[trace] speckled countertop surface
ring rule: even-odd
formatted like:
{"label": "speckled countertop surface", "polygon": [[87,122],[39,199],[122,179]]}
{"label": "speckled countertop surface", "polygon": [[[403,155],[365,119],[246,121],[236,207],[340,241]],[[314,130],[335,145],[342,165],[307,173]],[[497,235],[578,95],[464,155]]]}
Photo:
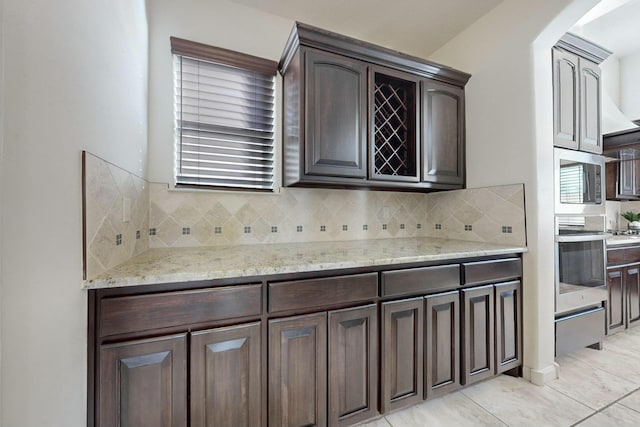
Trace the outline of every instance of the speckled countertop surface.
{"label": "speckled countertop surface", "polygon": [[456,240],[429,238],[398,238],[392,239],[368,240],[236,246],[152,249],[90,280],[84,281],[83,287],[87,289],[191,281],[315,271],[443,260],[452,260],[469,257],[490,256],[526,252],[526,247]]}
{"label": "speckled countertop surface", "polygon": [[607,245],[610,246],[626,245],[635,244],[640,245],[640,235],[617,235],[611,237],[607,239]]}

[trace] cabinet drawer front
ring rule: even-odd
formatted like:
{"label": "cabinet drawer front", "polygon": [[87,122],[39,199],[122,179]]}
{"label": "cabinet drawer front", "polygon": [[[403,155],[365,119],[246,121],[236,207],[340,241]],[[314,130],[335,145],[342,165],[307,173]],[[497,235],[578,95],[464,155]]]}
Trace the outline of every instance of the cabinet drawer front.
{"label": "cabinet drawer front", "polygon": [[581,348],[587,346],[600,342],[604,339],[605,333],[605,307],[598,308],[574,315],[558,319],[555,322],[556,348],[556,356],[560,356]]}
{"label": "cabinet drawer front", "polygon": [[335,305],[350,302],[369,300],[377,297],[377,273],[363,274],[294,281],[279,282],[269,283],[269,312],[275,312]]}
{"label": "cabinet drawer front", "polygon": [[635,247],[617,248],[609,248],[607,251],[607,265],[625,264],[640,261],[640,246]]}
{"label": "cabinet drawer front", "polygon": [[460,270],[459,265],[448,265],[442,266],[419,268],[391,271],[382,273],[382,296],[392,296],[439,292],[454,289],[460,286]]}
{"label": "cabinet drawer front", "polygon": [[253,285],[233,286],[216,288],[145,295],[117,297],[103,300],[101,305],[100,336],[106,336],[213,321],[261,315],[262,299],[261,284]]}
{"label": "cabinet drawer front", "polygon": [[509,258],[507,259],[486,261],[466,263],[463,264],[464,274],[464,285],[467,286],[503,281],[521,277],[521,258]]}

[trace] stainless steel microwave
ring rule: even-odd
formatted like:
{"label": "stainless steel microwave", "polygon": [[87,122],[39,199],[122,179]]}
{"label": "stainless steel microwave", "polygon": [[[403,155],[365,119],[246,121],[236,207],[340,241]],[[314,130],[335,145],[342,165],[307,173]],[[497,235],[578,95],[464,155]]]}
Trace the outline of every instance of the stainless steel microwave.
{"label": "stainless steel microwave", "polygon": [[605,198],[604,194],[605,188],[605,162],[603,156],[589,153],[558,148],[554,148],[555,214],[605,214]]}

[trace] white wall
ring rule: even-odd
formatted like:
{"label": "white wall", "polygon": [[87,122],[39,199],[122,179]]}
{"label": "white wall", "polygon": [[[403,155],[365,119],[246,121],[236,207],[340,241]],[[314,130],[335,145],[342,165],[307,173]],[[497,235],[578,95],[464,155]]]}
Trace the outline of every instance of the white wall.
{"label": "white wall", "polygon": [[4,0],[3,13],[4,71],[4,150],[0,165],[2,188],[0,213],[2,238],[0,276],[2,283],[1,329],[2,343],[2,426],[7,427],[73,427],[86,425],[86,395],[87,293],[81,289],[82,270],[81,203],[81,150],[85,149],[143,175],[146,167],[147,29],[144,2],[127,0]]}
{"label": "white wall", "polygon": [[554,343],[553,168],[551,46],[599,0],[548,0],[533,2],[526,0],[506,0],[497,7],[432,55],[433,59],[471,73],[472,77],[466,87],[467,113],[467,178],[469,187],[476,187],[523,182],[525,187],[528,251],[524,256],[523,296],[524,300],[524,375],[534,383],[541,384],[557,376],[554,360]]}
{"label": "white wall", "polygon": [[620,101],[619,105],[621,109],[629,119],[634,120],[640,119],[640,79],[637,77],[640,76],[640,52],[620,58]]}
{"label": "white wall", "polygon": [[[169,38],[173,36],[237,51],[256,56],[278,61],[293,25],[293,21],[282,18],[224,0],[184,0],[179,2],[172,0],[147,0],[149,28],[149,92],[149,181],[168,183],[173,183],[174,145],[173,81],[173,61],[171,52]],[[277,120],[276,142],[280,144],[279,131],[281,122]]]}
{"label": "white wall", "polygon": [[[4,79],[4,21],[4,0],[0,0],[0,207],[2,206],[3,195],[2,174],[4,139]],[[3,242],[2,229],[2,209],[0,208],[0,310],[3,304],[2,293],[3,286],[2,263]],[[0,313],[0,427],[2,424],[2,368],[2,317]]]}

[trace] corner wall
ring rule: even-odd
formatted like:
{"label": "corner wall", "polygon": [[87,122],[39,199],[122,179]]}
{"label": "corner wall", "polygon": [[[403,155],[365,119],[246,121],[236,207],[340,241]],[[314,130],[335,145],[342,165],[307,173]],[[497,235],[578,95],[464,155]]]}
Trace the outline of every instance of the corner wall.
{"label": "corner wall", "polygon": [[469,72],[472,76],[466,88],[467,146],[467,187],[491,186],[511,182],[525,182],[528,253],[524,254],[524,292],[524,373],[526,378],[539,385],[557,376],[554,360],[554,276],[552,96],[551,57],[550,49],[568,28],[598,2],[597,0],[547,0],[535,2],[524,0],[506,0],[432,55],[432,59]]}
{"label": "corner wall", "polygon": [[82,288],[81,179],[81,151],[85,149],[144,174],[147,154],[147,29],[144,0],[87,1],[83,0],[3,0],[3,29],[4,57],[11,60],[4,63],[4,148],[0,162],[2,188],[0,212],[2,302],[0,307],[2,344],[1,373],[2,412],[0,422],[4,427],[73,427],[86,425],[87,353],[87,293]]}

